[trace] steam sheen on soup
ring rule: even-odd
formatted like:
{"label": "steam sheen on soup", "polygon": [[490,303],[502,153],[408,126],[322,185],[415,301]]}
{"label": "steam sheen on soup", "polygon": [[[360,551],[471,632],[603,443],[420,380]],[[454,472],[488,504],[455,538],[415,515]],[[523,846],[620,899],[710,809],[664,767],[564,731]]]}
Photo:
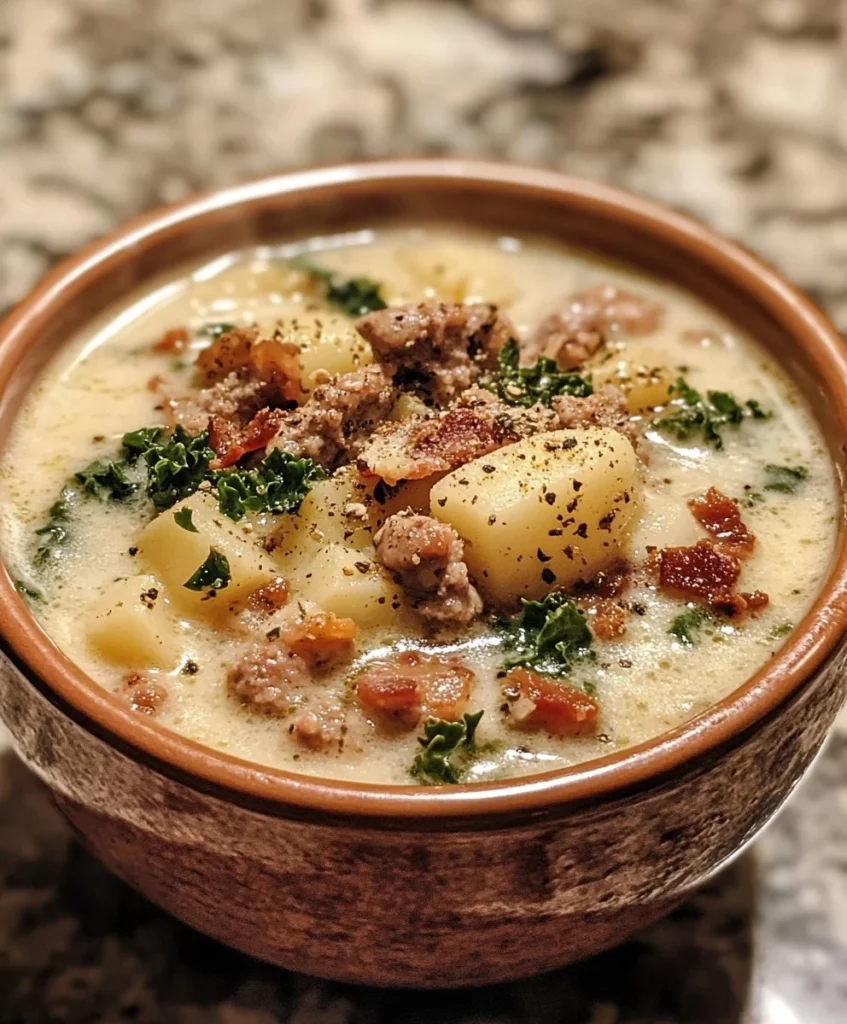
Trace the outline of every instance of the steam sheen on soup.
{"label": "steam sheen on soup", "polygon": [[131,709],[210,747],[262,764],[324,776],[403,784],[451,784],[541,772],[599,757],[677,726],[729,694],[771,658],[809,607],[829,566],[835,533],[835,477],[816,425],[794,385],[761,347],[687,294],[635,272],[541,242],[424,228],[388,229],[234,254],[160,283],[107,316],[54,360],[28,398],[0,467],[0,532],[5,558],[35,615],[62,650]]}

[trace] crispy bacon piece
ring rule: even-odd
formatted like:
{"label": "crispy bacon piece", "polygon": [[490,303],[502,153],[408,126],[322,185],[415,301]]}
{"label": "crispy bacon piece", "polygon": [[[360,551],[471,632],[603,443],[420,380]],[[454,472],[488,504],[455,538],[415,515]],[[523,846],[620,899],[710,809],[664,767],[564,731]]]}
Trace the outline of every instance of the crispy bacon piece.
{"label": "crispy bacon piece", "polygon": [[710,603],[715,595],[732,593],[740,573],[740,562],[736,556],[722,550],[711,539],[705,539],[692,546],[667,548],[659,552],[659,579],[661,588],[689,597],[704,599]]}
{"label": "crispy bacon piece", "polygon": [[188,344],[190,335],[186,328],[174,328],[164,332],[157,342],[152,347],[153,351],[159,353],[179,353],[184,351]]}
{"label": "crispy bacon piece", "polygon": [[218,456],[210,465],[214,469],[227,468],[238,462],[245,454],[264,449],[276,435],[285,418],[285,411],[278,409],[265,408],[259,411],[244,428],[240,428],[236,422],[214,415],[209,422],[209,444]]}
{"label": "crispy bacon piece", "polygon": [[563,683],[555,682],[522,667],[511,669],[503,680],[503,691],[510,704],[511,720],[516,727],[526,729],[541,728],[558,735],[573,735],[593,728],[600,708],[596,700],[582,691]]}
{"label": "crispy bacon piece", "polygon": [[627,627],[627,611],[619,604],[610,598],[595,598],[587,602],[587,619],[589,627],[594,635],[602,640],[609,641],[617,639],[625,635]]}
{"label": "crispy bacon piece", "polygon": [[405,728],[414,728],[425,714],[451,721],[458,720],[467,707],[475,677],[471,669],[454,659],[412,651],[397,653],[368,664],[356,680],[357,699],[362,708]]}
{"label": "crispy bacon piece", "polygon": [[146,389],[152,393],[158,392],[164,383],[164,378],[157,374],[149,378],[146,383]]}
{"label": "crispy bacon piece", "polygon": [[140,713],[150,716],[156,714],[167,698],[167,690],[160,684],[154,682],[142,673],[133,673],[124,678],[123,683],[124,691],[130,703],[130,710]]}
{"label": "crispy bacon piece", "polygon": [[356,622],[349,618],[339,618],[334,613],[321,611],[307,614],[290,625],[285,627],[281,635],[291,651],[305,659],[311,667],[322,667],[341,658],[351,657],[357,630]]}
{"label": "crispy bacon piece", "polygon": [[695,518],[720,545],[726,551],[740,558],[747,557],[753,550],[756,538],[743,521],[736,503],[716,488],[712,486],[705,494],[689,501],[688,506]]}
{"label": "crispy bacon piece", "polygon": [[417,480],[448,471],[517,439],[508,422],[489,414],[485,408],[457,405],[442,414],[431,417],[418,417],[405,422],[387,423],[377,431],[359,455],[358,466],[364,475],[379,476],[391,486],[402,480]]}
{"label": "crispy bacon piece", "polygon": [[712,597],[711,604],[714,609],[721,612],[729,617],[735,617],[745,614],[755,612],[768,605],[770,596],[760,591],[735,593],[729,592],[716,594]]}

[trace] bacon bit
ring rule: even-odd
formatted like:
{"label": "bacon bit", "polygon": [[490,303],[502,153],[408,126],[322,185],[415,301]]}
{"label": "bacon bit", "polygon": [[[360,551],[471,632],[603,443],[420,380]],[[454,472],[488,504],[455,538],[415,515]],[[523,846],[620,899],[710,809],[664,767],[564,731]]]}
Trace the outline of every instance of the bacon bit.
{"label": "bacon bit", "polygon": [[609,641],[619,638],[626,634],[627,624],[627,615],[626,610],[613,600],[606,598],[599,598],[588,602],[588,624],[591,630],[598,639]]}
{"label": "bacon bit", "polygon": [[629,584],[632,572],[632,567],[628,561],[621,559],[599,573],[591,580],[577,584],[575,589],[581,594],[592,597],[607,598],[615,598],[621,596]]}
{"label": "bacon bit", "polygon": [[313,667],[322,666],[339,659],[350,656],[357,631],[356,622],[349,618],[339,618],[334,613],[319,612],[308,615],[283,631],[282,638],[292,652],[302,657]]}
{"label": "bacon bit", "polygon": [[271,614],[285,605],[289,597],[289,590],[287,581],[282,577],[277,578],[252,592],[247,600],[247,606],[250,611],[262,613]]}
{"label": "bacon bit", "polygon": [[515,440],[501,422],[472,407],[459,406],[435,417],[418,417],[410,421],[387,424],[377,432],[361,453],[358,465],[364,475],[381,477],[391,486],[401,480],[418,480],[447,471],[499,448],[509,440]]}
{"label": "bacon bit", "polygon": [[755,536],[749,530],[743,521],[736,503],[716,488],[712,486],[705,494],[689,501],[688,506],[696,519],[728,553],[744,558],[752,552],[755,544]]}
{"label": "bacon bit", "polygon": [[597,701],[582,691],[565,684],[551,681],[527,669],[519,667],[511,670],[506,676],[503,683],[503,693],[511,701],[511,720],[518,728],[542,728],[558,735],[574,735],[594,727],[599,709]]}
{"label": "bacon bit", "polygon": [[455,660],[412,651],[398,653],[368,664],[356,680],[356,692],[359,703],[365,710],[375,712],[404,728],[414,728],[425,714],[451,721],[459,720],[470,698],[475,675],[471,669]]}
{"label": "bacon bit", "polygon": [[179,353],[185,350],[189,341],[189,331],[185,328],[175,328],[166,331],[152,347],[152,351],[160,353]]}
{"label": "bacon bit", "polygon": [[146,386],[147,390],[153,393],[157,392],[161,388],[164,383],[164,380],[159,374],[151,376],[147,381]]}
{"label": "bacon bit", "polygon": [[685,596],[699,598],[715,610],[729,616],[736,616],[757,611],[769,603],[768,595],[758,591],[750,593],[736,593],[734,589],[740,573],[739,557],[711,539],[704,539],[691,547],[665,549],[658,554],[660,586],[664,589]]}
{"label": "bacon bit", "polygon": [[133,673],[123,679],[123,687],[130,703],[130,710],[140,713],[150,716],[155,715],[167,698],[167,691],[160,685],[154,682],[142,673]]}
{"label": "bacon bit", "polygon": [[740,574],[740,564],[737,557],[722,550],[711,540],[701,540],[695,546],[667,548],[659,552],[659,581],[663,589],[711,601],[714,595],[731,593]]}
{"label": "bacon bit", "polygon": [[265,448],[276,434],[285,417],[284,410],[266,408],[259,411],[245,427],[241,428],[235,423],[219,416],[211,417],[209,424],[209,444],[219,457],[209,465],[214,469],[226,468],[235,464],[246,454]]}
{"label": "bacon bit", "polygon": [[753,592],[731,593],[732,592],[715,594],[712,598],[711,604],[714,609],[721,612],[729,617],[737,617],[741,615],[757,611],[769,604],[769,595],[760,591]]}

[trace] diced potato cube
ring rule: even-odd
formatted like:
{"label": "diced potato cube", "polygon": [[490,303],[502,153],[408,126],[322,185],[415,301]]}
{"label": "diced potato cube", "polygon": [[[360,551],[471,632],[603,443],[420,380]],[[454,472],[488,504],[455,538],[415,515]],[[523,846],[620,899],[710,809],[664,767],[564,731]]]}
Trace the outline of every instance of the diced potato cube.
{"label": "diced potato cube", "polygon": [[676,376],[667,364],[668,357],[646,346],[631,346],[593,371],[595,385],[612,384],[618,387],[626,397],[629,410],[634,415],[668,403],[669,389]]}
{"label": "diced potato cube", "polygon": [[531,437],[471,462],[449,473],[431,489],[431,515],[453,526],[465,542],[465,559],[479,587],[489,598],[503,605],[514,604],[519,597],[538,598],[546,593],[592,577],[616,558],[627,536],[635,508],[636,458],[632,444],[619,432],[605,428],[548,432]]}
{"label": "diced potato cube", "polygon": [[292,576],[294,598],[299,594],[318,605],[324,611],[351,618],[362,628],[377,626],[395,626],[399,629],[409,622],[410,615],[403,605],[401,588],[383,571],[360,551],[340,544],[331,543],[319,550],[313,557],[302,563]]}
{"label": "diced potato cube", "polygon": [[114,580],[86,615],[85,626],[88,641],[95,650],[112,662],[130,667],[172,669],[180,661],[180,648],[174,624],[161,583],[153,575],[141,575]]}
{"label": "diced potato cube", "polygon": [[400,260],[419,285],[424,295],[454,302],[487,302],[499,305],[510,305],[519,295],[509,265],[510,256],[490,246],[473,243],[462,244],[434,242],[427,245],[415,245],[401,251]]}
{"label": "diced potato cube", "polygon": [[305,396],[317,385],[336,375],[350,372],[373,362],[373,352],[368,342],[360,336],[349,319],[341,315],[329,312],[299,314],[281,319],[277,325],[277,335],[281,340],[295,344],[300,349],[299,358],[301,366],[300,385]]}
{"label": "diced potato cube", "polygon": [[[277,574],[272,560],[250,529],[246,521],[235,523],[222,514],[213,495],[199,490],[193,495],[157,516],[142,532],[138,543],[139,555],[165,584],[173,601],[183,608],[193,612],[212,613],[218,605],[230,606],[234,602],[273,580]],[[206,560],[213,547],[228,560],[231,575],[229,585],[216,593],[215,600],[210,600],[208,591],[192,591],[184,585]],[[190,508],[196,532],[189,532],[176,522],[175,513],[184,508]]]}

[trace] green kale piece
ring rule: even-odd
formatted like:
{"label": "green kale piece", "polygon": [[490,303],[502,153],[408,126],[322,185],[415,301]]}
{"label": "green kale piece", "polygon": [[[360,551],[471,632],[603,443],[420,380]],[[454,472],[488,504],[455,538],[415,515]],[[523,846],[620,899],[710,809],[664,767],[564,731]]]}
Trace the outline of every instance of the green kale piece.
{"label": "green kale piece", "polygon": [[117,501],[125,500],[138,490],[138,485],[130,480],[125,473],[125,464],[118,461],[105,462],[101,460],[96,460],[82,470],[74,474],[74,479],[81,487],[85,494],[102,499],[107,497]]}
{"label": "green kale piece", "polygon": [[142,457],[147,467],[147,477],[146,490],[156,509],[162,511],[194,493],[209,473],[209,463],[214,457],[214,451],[208,446],[208,432],[191,435],[181,425],[177,425],[170,435],[152,434],[153,428],[147,428],[124,435],[123,442],[125,450],[133,452],[136,458]]}
{"label": "green kale piece", "polygon": [[737,426],[747,418],[762,420],[771,418],[772,414],[764,410],[756,400],[749,400],[741,404],[728,392],[708,391],[705,397],[690,385],[683,377],[679,377],[669,390],[670,399],[664,412],[653,421],[653,426],[685,442],[699,435],[717,450],[723,447],[722,429],[727,426]]}
{"label": "green kale piece", "polygon": [[195,591],[211,590],[216,591],[224,589],[229,585],[231,578],[230,566],[226,556],[215,548],[211,547],[207,558],[184,585],[185,588]]}
{"label": "green kale piece", "polygon": [[484,712],[480,711],[474,714],[464,714],[462,722],[451,722],[431,717],[424,723],[424,735],[417,740],[422,748],[416,756],[410,771],[412,776],[427,784],[454,784],[460,781],[462,772],[473,749],[475,733]]}
{"label": "green kale piece", "polygon": [[690,609],[676,617],[671,624],[668,633],[674,635],[684,646],[693,646],[701,628],[708,623],[716,621],[714,616],[703,608],[696,607]]}
{"label": "green kale piece", "polygon": [[522,600],[522,613],[512,620],[503,620],[498,624],[507,648],[515,652],[504,661],[504,668],[524,667],[545,675],[560,677],[567,675],[576,661],[593,656],[591,649],[593,639],[584,615],[571,600],[560,593],[550,593],[541,601]]}
{"label": "green kale piece", "polygon": [[313,482],[324,477],[324,471],[309,458],[297,458],[279,449],[274,449],[252,470],[229,469],[216,472],[212,478],[218,492],[220,511],[236,522],[248,512],[292,513],[298,510]]}
{"label": "green kale piece", "polygon": [[326,288],[325,297],[327,302],[353,318],[374,311],[384,309],[387,305],[382,296],[380,284],[366,277],[344,279],[335,273],[302,261],[295,261],[295,265],[323,283]]}
{"label": "green kale piece", "polygon": [[46,525],[33,531],[40,541],[36,549],[34,559],[36,566],[43,567],[58,557],[61,550],[70,538],[69,523],[73,506],[78,496],[77,492],[66,484],[59,498],[48,510]]}
{"label": "green kale piece", "polygon": [[486,387],[509,405],[528,407],[540,403],[549,407],[556,396],[565,395],[582,398],[590,396],[593,392],[592,379],[573,373],[560,371],[555,361],[546,357],[540,357],[532,367],[519,366],[519,347],[517,341],[510,339],[500,351],[498,375]]}
{"label": "green kale piece", "polygon": [[764,484],[763,490],[787,494],[793,494],[808,477],[808,469],[801,465],[793,467],[770,464],[763,467],[768,478],[768,482]]}
{"label": "green kale piece", "polygon": [[199,532],[193,521],[193,511],[190,507],[184,506],[173,513],[176,524],[188,532],[195,533]]}

